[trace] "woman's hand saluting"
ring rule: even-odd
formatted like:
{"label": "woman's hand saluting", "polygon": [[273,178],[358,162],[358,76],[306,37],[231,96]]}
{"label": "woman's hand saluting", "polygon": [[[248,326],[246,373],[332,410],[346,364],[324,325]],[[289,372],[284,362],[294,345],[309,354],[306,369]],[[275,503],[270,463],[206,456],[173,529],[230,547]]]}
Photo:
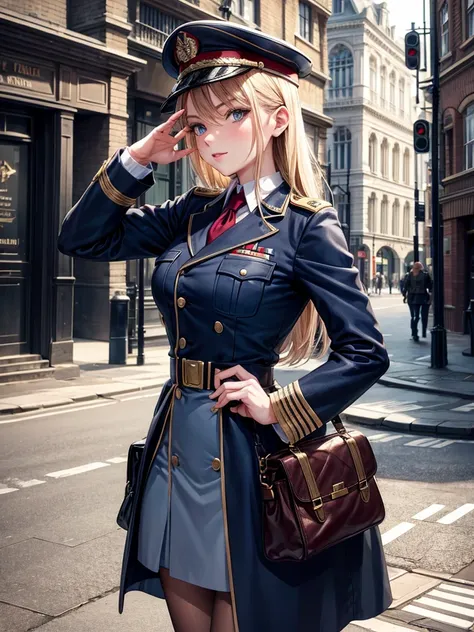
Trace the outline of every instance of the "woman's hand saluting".
{"label": "woman's hand saluting", "polygon": [[189,126],[184,128],[174,136],[171,135],[171,130],[176,122],[185,110],[183,109],[176,112],[164,123],[156,127],[145,137],[129,147],[129,151],[132,158],[141,164],[145,166],[150,162],[154,162],[163,165],[171,163],[185,157],[194,151],[193,148],[180,150],[174,149],[190,130]]}
{"label": "woman's hand saluting", "polygon": [[[239,400],[239,405],[230,408],[231,411],[239,414],[245,417],[250,417],[262,425],[268,425],[277,422],[269,397],[265,392],[254,375],[245,370],[242,366],[237,365],[224,370],[216,370],[214,381],[215,392],[208,396],[212,399],[216,399],[215,408],[222,408],[231,401]],[[240,381],[222,381],[234,376]]]}

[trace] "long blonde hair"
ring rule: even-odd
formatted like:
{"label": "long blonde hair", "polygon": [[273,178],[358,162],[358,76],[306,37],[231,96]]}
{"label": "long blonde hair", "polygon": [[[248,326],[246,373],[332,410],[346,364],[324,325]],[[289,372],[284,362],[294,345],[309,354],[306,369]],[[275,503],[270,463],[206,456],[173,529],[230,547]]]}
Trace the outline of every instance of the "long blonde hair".
{"label": "long blonde hair", "polygon": [[[321,197],[321,170],[308,141],[304,142],[306,136],[297,87],[283,78],[257,70],[252,70],[247,73],[228,79],[201,86],[181,95],[178,100],[177,109],[185,108],[187,99],[190,95],[199,116],[206,120],[215,121],[216,108],[212,101],[211,92],[223,103],[232,108],[239,106],[251,110],[253,114],[255,140],[256,144],[255,181],[259,183],[264,149],[260,108],[272,112],[282,106],[286,106],[290,113],[289,124],[283,133],[273,139],[273,156],[276,167],[283,178],[297,195],[317,198]],[[325,326],[311,301],[309,301],[290,332],[279,348],[282,364],[294,365],[306,361],[311,357],[324,355],[329,347],[329,339]],[[204,186],[224,189],[230,184],[230,178],[222,175],[202,159],[197,151],[190,156],[195,171]],[[196,136],[188,133],[186,143],[188,147],[196,147]],[[261,211],[261,194],[257,185],[256,193],[258,204]],[[186,125],[186,117],[184,113],[182,124]]]}

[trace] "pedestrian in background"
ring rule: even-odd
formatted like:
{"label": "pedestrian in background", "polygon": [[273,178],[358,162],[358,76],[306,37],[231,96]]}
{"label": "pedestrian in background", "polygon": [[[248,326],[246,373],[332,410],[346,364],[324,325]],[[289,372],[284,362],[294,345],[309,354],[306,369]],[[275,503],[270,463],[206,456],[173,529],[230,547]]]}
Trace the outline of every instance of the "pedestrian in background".
{"label": "pedestrian in background", "polygon": [[389,294],[392,294],[393,280],[393,275],[389,275],[388,278],[388,282]]}
{"label": "pedestrian in background", "polygon": [[429,307],[431,301],[432,279],[427,271],[425,271],[421,262],[415,262],[411,271],[406,275],[403,289],[404,303],[408,302],[411,318],[411,328],[413,340],[419,341],[418,330],[418,323],[420,319],[420,312],[422,323],[422,336],[426,339]]}
{"label": "pedestrian in background", "polygon": [[383,275],[379,272],[377,272],[376,275],[375,285],[376,293],[378,293],[380,296],[381,294],[382,287],[383,285]]}

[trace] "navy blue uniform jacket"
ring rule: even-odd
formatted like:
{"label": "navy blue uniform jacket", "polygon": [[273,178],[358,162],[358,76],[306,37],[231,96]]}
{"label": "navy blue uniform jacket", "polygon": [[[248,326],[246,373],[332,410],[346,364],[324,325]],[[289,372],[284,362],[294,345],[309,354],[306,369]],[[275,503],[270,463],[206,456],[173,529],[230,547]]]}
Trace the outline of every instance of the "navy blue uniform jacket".
{"label": "navy blue uniform jacket", "polygon": [[[279,360],[278,350],[307,304],[312,300],[325,324],[332,342],[328,361],[270,396],[281,428],[291,441],[326,432],[326,423],[357,399],[387,370],[389,363],[383,340],[349,253],[335,210],[315,200],[294,196],[285,181],[267,197],[260,212],[251,213],[206,246],[207,230],[222,211],[225,194],[194,189],[157,207],[128,208],[154,183],[152,175],[140,181],[127,173],[116,154],[100,171],[77,204],[65,217],[59,237],[59,251],[72,256],[99,261],[116,261],[149,257],[157,258],[151,289],[166,324],[171,356],[233,364],[273,366]],[[263,557],[257,459],[249,420],[224,410],[220,417],[223,504],[229,574],[236,631],[311,632],[339,632],[352,620],[374,617],[390,605],[391,596],[379,530],[375,528],[342,543],[304,563],[271,563]],[[119,602],[120,613],[126,591],[139,590],[163,597],[159,577],[137,561],[137,519],[145,476],[163,432],[174,388],[170,379],[163,388],[147,436],[132,519],[125,546]],[[274,252],[268,259],[250,258],[231,252],[242,245],[256,242]],[[269,452],[283,446],[272,427],[258,427]],[[224,325],[220,334],[214,327],[216,320]]]}

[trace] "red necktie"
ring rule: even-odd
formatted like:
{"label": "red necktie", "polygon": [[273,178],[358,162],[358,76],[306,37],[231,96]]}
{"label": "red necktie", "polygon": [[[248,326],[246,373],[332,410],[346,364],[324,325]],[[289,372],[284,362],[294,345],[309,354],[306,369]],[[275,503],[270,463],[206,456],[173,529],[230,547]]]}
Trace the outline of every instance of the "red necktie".
{"label": "red necktie", "polygon": [[210,243],[229,228],[236,223],[236,213],[242,206],[246,205],[246,201],[243,186],[238,194],[236,188],[231,195],[227,205],[224,211],[210,227],[207,238],[207,244]]}

